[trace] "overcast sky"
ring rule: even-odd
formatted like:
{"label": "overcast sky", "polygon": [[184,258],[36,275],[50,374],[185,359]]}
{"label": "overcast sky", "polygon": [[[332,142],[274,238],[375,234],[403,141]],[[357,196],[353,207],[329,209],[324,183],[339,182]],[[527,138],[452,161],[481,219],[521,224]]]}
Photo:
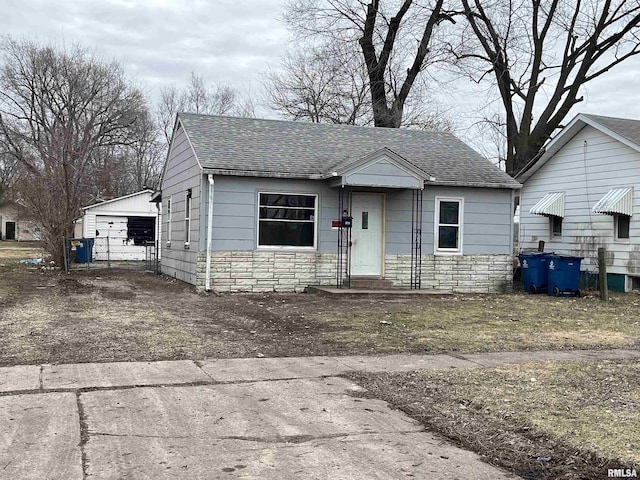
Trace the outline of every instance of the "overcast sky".
{"label": "overcast sky", "polygon": [[[17,39],[32,38],[45,42],[79,43],[95,50],[102,56],[114,58],[123,64],[127,74],[155,101],[161,86],[173,83],[181,84],[188,80],[191,71],[201,74],[209,81],[218,81],[257,96],[261,91],[260,73],[276,64],[288,41],[287,33],[278,20],[286,0],[6,0],[0,0],[0,34],[7,34]],[[571,116],[579,111],[640,119],[640,56],[629,60],[593,83],[585,91],[585,101],[572,111]],[[459,119],[472,105],[466,96],[460,95],[446,101],[454,102]],[[263,108],[257,114],[274,116]],[[459,135],[465,137],[464,127]]]}

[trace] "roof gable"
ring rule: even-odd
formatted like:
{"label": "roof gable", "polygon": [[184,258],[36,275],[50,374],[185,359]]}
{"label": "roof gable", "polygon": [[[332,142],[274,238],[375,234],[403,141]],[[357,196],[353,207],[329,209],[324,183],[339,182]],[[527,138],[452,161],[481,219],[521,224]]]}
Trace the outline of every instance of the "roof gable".
{"label": "roof gable", "polygon": [[143,196],[147,196],[150,203],[151,197],[154,191],[151,189],[146,189],[141,191],[119,197],[110,200],[104,201],[91,205],[83,207],[82,210],[86,211],[96,209],[103,209],[101,208],[107,206],[111,209],[116,206],[117,209],[117,204],[130,199],[134,199],[134,197]]}
{"label": "roof gable", "polygon": [[355,161],[347,164],[330,173],[331,176],[338,176],[341,180],[336,184],[345,185],[379,187],[421,189],[430,176],[388,148],[384,148]]}
{"label": "roof gable", "polygon": [[631,148],[636,151],[640,152],[640,121],[635,120],[601,116],[581,113],[577,115],[555,136],[548,142],[541,154],[526,165],[515,177],[519,181],[523,182],[532,176],[556,154],[561,149],[587,125],[592,127]]}
{"label": "roof gable", "polygon": [[396,162],[408,168],[428,173],[430,184],[509,188],[520,188],[519,184],[506,174],[450,133],[400,129],[365,127],[204,115],[180,113],[178,118],[187,133],[193,149],[205,172],[224,175],[313,179],[326,179],[329,173],[362,160],[366,157],[385,148],[402,159]]}

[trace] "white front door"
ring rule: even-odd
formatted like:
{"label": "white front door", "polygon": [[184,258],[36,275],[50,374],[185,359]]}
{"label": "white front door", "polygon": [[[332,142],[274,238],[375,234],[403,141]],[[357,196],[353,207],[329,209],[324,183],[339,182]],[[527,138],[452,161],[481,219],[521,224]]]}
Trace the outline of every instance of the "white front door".
{"label": "white front door", "polygon": [[353,193],[351,213],[353,218],[352,227],[351,274],[355,276],[382,276],[383,232],[383,202],[384,196],[381,194]]}

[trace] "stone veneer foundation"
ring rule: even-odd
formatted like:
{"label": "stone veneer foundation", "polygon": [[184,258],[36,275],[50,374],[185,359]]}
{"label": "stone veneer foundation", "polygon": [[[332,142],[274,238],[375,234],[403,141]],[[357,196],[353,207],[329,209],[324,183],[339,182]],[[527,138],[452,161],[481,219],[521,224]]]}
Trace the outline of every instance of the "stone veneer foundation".
{"label": "stone veneer foundation", "polygon": [[[220,292],[300,292],[310,285],[335,286],[337,253],[224,251],[212,253],[211,272],[211,289]],[[458,256],[422,255],[422,289],[459,292],[488,293],[498,293],[512,290],[513,285],[512,255],[472,255]],[[385,279],[392,281],[396,288],[410,288],[410,255],[385,255]],[[198,257],[196,287],[203,290],[205,283],[206,253],[201,252]]]}

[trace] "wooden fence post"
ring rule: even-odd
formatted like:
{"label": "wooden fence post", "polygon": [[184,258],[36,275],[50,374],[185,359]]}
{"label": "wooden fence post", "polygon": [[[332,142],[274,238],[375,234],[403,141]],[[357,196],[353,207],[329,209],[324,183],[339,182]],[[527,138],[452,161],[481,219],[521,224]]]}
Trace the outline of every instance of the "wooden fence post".
{"label": "wooden fence post", "polygon": [[599,277],[599,282],[600,296],[601,300],[606,301],[609,299],[608,290],[607,272],[606,263],[606,247],[599,247],[598,250]]}

